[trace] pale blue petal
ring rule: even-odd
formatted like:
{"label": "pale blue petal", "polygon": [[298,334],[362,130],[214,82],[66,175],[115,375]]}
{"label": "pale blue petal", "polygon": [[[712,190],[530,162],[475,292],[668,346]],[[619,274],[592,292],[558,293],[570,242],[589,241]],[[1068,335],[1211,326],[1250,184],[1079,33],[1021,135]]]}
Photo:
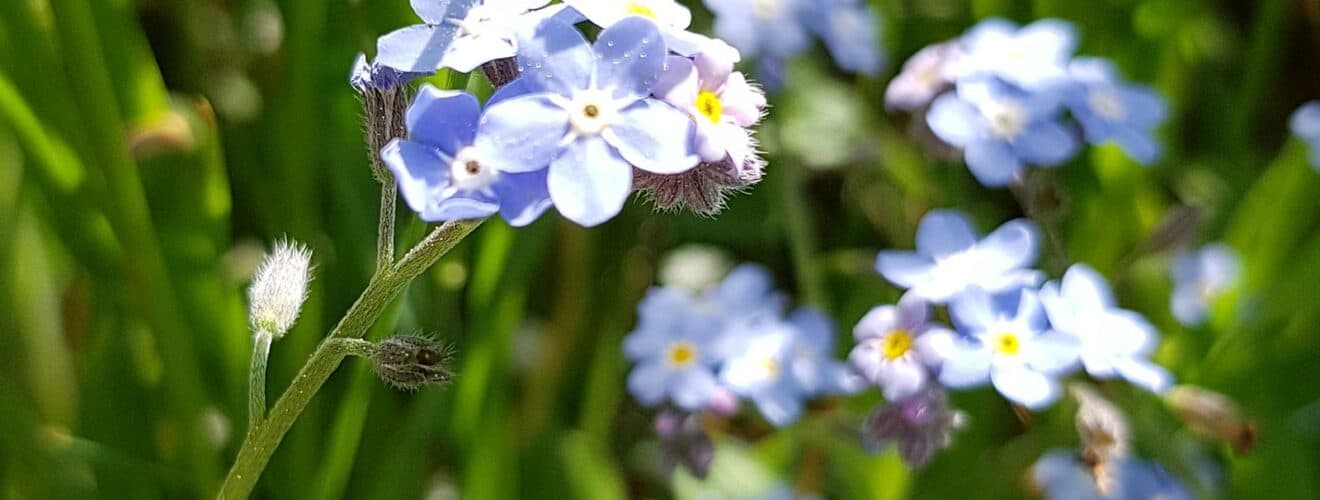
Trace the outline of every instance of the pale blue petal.
{"label": "pale blue petal", "polygon": [[462,73],[470,73],[481,65],[491,61],[513,57],[517,54],[514,44],[501,36],[485,34],[476,36],[462,36],[455,39],[450,45],[440,63],[442,67],[451,68]]}
{"label": "pale blue petal", "polygon": [[921,255],[933,258],[941,258],[967,249],[976,244],[977,234],[966,214],[956,210],[935,210],[922,217],[917,230],[916,239],[917,250]]}
{"label": "pale blue petal", "polygon": [[435,25],[415,25],[403,28],[378,38],[376,64],[393,68],[399,71],[429,73],[436,71],[439,67],[442,59],[457,32],[457,27],[447,23]]}
{"label": "pale blue petal", "polygon": [[481,119],[475,144],[485,160],[502,172],[529,172],[544,168],[551,163],[560,152],[560,143],[568,133],[569,123],[568,113],[541,94],[532,94],[506,100],[487,108]]}
{"label": "pale blue petal", "polygon": [[1057,400],[1061,394],[1058,383],[1042,374],[1031,370],[1023,365],[1014,363],[1003,363],[995,366],[991,371],[991,379],[994,386],[1005,397],[1014,402],[1033,410],[1043,409]]}
{"label": "pale blue petal", "polygon": [[1320,141],[1320,101],[1309,101],[1298,108],[1293,114],[1290,119],[1290,128],[1293,134],[1309,142],[1313,142]]}
{"label": "pale blue petal", "polygon": [[1155,89],[1146,86],[1125,84],[1117,87],[1126,115],[1124,120],[1127,126],[1142,131],[1148,130],[1163,122],[1167,117],[1167,103]]}
{"label": "pale blue petal", "polygon": [[593,47],[598,59],[596,88],[612,90],[614,99],[640,99],[649,95],[664,68],[668,52],[664,38],[654,23],[641,16],[630,16],[619,21],[601,32]]}
{"label": "pale blue petal", "polygon": [[1008,144],[997,140],[976,140],[967,144],[965,148],[965,160],[972,174],[986,187],[1000,187],[1005,186],[1013,182],[1024,167],[1021,162]]}
{"label": "pale blue petal", "polygon": [[621,120],[609,128],[603,136],[629,163],[640,169],[659,174],[673,174],[685,172],[696,166],[699,161],[692,144],[694,125],[687,114],[661,101],[649,98],[637,102],[621,112]]}
{"label": "pale blue petal", "polygon": [[425,23],[435,25],[442,24],[448,18],[464,18],[467,13],[479,0],[410,0],[411,7]]}
{"label": "pale blue petal", "polygon": [[1076,154],[1078,147],[1078,141],[1069,130],[1059,123],[1051,122],[1038,122],[1030,125],[1013,141],[1013,148],[1016,154],[1025,161],[1036,165],[1047,166],[1057,165],[1071,158]]}
{"label": "pale blue petal", "polygon": [[596,226],[612,218],[620,212],[631,191],[632,169],[624,159],[600,137],[581,138],[565,148],[564,153],[551,163],[548,181],[549,191],[555,206],[563,216],[585,227]]}
{"label": "pale blue petal", "polygon": [[528,88],[534,92],[550,92],[570,97],[576,91],[587,88],[591,82],[592,74],[596,66],[595,55],[583,35],[574,27],[554,18],[548,18],[531,30],[520,32],[518,60],[519,69]]}
{"label": "pale blue petal", "polygon": [[492,187],[500,202],[500,214],[511,226],[520,227],[530,224],[552,206],[547,185],[547,169],[526,173],[504,173]]}
{"label": "pale blue petal", "polygon": [[1167,370],[1160,366],[1145,360],[1133,359],[1125,359],[1116,364],[1116,368],[1119,374],[1126,380],[1137,386],[1157,394],[1162,394],[1170,388],[1173,382],[1173,377]]}
{"label": "pale blue petal", "polygon": [[523,78],[517,78],[495,90],[486,103],[486,107],[490,107],[500,102],[532,93]]}
{"label": "pale blue petal", "polygon": [[420,219],[435,222],[457,220],[474,220],[488,217],[496,213],[499,209],[498,201],[481,193],[459,192],[450,197],[439,199],[432,208],[420,214]]}
{"label": "pale blue petal", "polygon": [[766,420],[776,427],[780,427],[790,424],[798,418],[802,411],[802,401],[791,391],[774,387],[761,392],[753,397],[753,401]]}
{"label": "pale blue petal", "polygon": [[430,209],[437,198],[450,184],[448,163],[435,148],[407,140],[395,139],[385,146],[380,153],[382,161],[391,171],[398,183],[401,194],[405,202],[414,212],[423,213]]}
{"label": "pale blue petal", "polygon": [[[880,338],[895,330],[905,328],[900,316],[900,308],[893,306],[886,305],[874,307],[864,315],[854,328],[854,338],[859,341],[870,338]],[[905,297],[912,295],[908,293]]]}
{"label": "pale blue petal", "polygon": [[956,340],[944,351],[944,358],[940,367],[939,379],[942,384],[951,388],[967,388],[982,385],[988,380],[990,376],[992,357],[983,347],[964,340]]}
{"label": "pale blue petal", "polygon": [[880,274],[892,283],[904,288],[910,288],[920,285],[928,280],[932,271],[936,265],[930,258],[911,252],[881,251],[878,256],[876,266]]}
{"label": "pale blue petal", "polygon": [[1113,139],[1128,156],[1140,164],[1148,166],[1157,162],[1162,157],[1162,146],[1147,132],[1143,132],[1133,129],[1122,129],[1115,131]]}
{"label": "pale blue petal", "polygon": [[899,400],[916,393],[925,386],[928,378],[926,368],[917,362],[910,360],[894,360],[888,364],[887,368],[884,372],[882,384],[883,394],[886,400],[891,402]]}
{"label": "pale blue petal", "polygon": [[659,361],[651,361],[637,364],[629,375],[627,381],[629,392],[641,403],[646,406],[655,406],[662,401],[668,388],[671,372]]}
{"label": "pale blue petal", "polygon": [[1079,310],[1088,310],[1109,308],[1115,304],[1108,281],[1094,269],[1082,262],[1071,266],[1064,274],[1061,290],[1064,296]]}
{"label": "pale blue petal", "polygon": [[951,318],[960,331],[967,334],[983,331],[994,325],[1000,319],[1000,315],[990,294],[979,288],[971,288],[952,299],[948,306]]}
{"label": "pale blue petal", "polygon": [[801,307],[790,314],[788,320],[798,330],[797,339],[799,348],[804,348],[809,352],[821,356],[828,357],[833,355],[834,341],[836,326],[833,320],[830,316],[819,310],[809,307]]}
{"label": "pale blue petal", "polygon": [[974,107],[960,99],[954,93],[947,93],[935,98],[926,116],[927,124],[933,133],[941,140],[955,147],[967,147],[985,134],[983,119]]}
{"label": "pale blue petal", "polygon": [[1205,321],[1207,314],[1207,306],[1196,286],[1183,286],[1175,289],[1171,296],[1171,312],[1180,324],[1189,327],[1196,327]]}
{"label": "pale blue petal", "polygon": [[1079,350],[1080,346],[1079,342],[1073,337],[1051,332],[1046,332],[1033,339],[1024,349],[1022,355],[1026,362],[1033,370],[1049,374],[1059,374],[1076,369],[1080,354]]}
{"label": "pale blue petal", "polygon": [[1040,233],[1034,222],[1024,219],[1015,219],[1005,223],[984,238],[978,245],[987,263],[999,270],[1003,270],[1026,267],[1035,262],[1039,249]]}
{"label": "pale blue petal", "polygon": [[699,367],[694,367],[683,371],[675,377],[670,391],[675,404],[688,411],[695,411],[703,409],[710,401],[718,387],[715,377],[709,370]]}
{"label": "pale blue petal", "polygon": [[455,156],[459,150],[473,143],[479,118],[481,113],[480,105],[475,97],[463,91],[449,90],[441,90],[429,84],[422,86],[406,114],[406,124],[412,140],[437,147],[448,156]]}

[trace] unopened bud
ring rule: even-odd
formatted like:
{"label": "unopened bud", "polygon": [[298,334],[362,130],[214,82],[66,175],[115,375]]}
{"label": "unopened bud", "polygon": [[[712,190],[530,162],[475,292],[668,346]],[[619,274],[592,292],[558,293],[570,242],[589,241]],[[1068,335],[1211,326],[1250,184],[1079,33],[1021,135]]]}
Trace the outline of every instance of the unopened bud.
{"label": "unopened bud", "polygon": [[406,117],[409,95],[406,83],[422,75],[415,73],[400,72],[391,68],[367,62],[365,55],[359,54],[349,80],[351,86],[361,95],[364,112],[364,134],[370,154],[373,175],[380,183],[389,179],[390,174],[379,158],[379,153],[392,139],[407,137]]}
{"label": "unopened bud", "polygon": [[1082,445],[1080,460],[1094,481],[1097,491],[1107,495],[1117,487],[1117,481],[1115,475],[1118,461],[1127,456],[1130,437],[1129,426],[1123,414],[1109,402],[1089,387],[1081,385],[1072,385],[1071,390],[1079,405],[1075,419],[1075,423]]}
{"label": "unopened bud", "polygon": [[1221,394],[1194,386],[1183,385],[1172,388],[1165,396],[1165,401],[1190,429],[1207,438],[1223,440],[1229,443],[1238,455],[1249,453],[1256,445],[1258,437],[1255,423],[1244,418],[1238,406],[1229,398]]}
{"label": "unopened bud", "polygon": [[685,466],[695,478],[703,479],[707,476],[714,456],[714,445],[702,422],[701,413],[690,413],[673,410],[665,410],[656,417],[655,430],[660,442],[661,467],[667,477],[679,465]]}
{"label": "unopened bud", "polygon": [[263,260],[255,272],[249,291],[249,313],[250,325],[254,332],[265,332],[277,338],[289,331],[297,319],[307,295],[307,286],[310,279],[310,250],[296,242],[280,241]]}
{"label": "unopened bud", "polygon": [[727,197],[734,193],[745,191],[760,181],[763,175],[765,161],[754,154],[749,154],[743,162],[736,162],[730,158],[717,162],[704,162],[683,173],[669,175],[657,174],[637,169],[634,176],[634,188],[645,195],[658,210],[668,212],[676,211],[686,208],[701,216],[713,216],[725,209]]}
{"label": "unopened bud", "polygon": [[920,467],[926,464],[939,452],[952,444],[953,432],[964,425],[965,415],[950,406],[946,393],[939,388],[930,388],[874,409],[863,425],[862,433],[865,438],[875,443],[894,442],[898,444],[900,457],[911,467]]}
{"label": "unopened bud", "polygon": [[445,344],[425,337],[405,335],[401,335],[388,338],[378,343],[372,359],[374,369],[378,376],[391,385],[400,390],[415,390],[427,384],[446,383],[453,379],[453,374],[446,366],[453,356],[453,350]]}

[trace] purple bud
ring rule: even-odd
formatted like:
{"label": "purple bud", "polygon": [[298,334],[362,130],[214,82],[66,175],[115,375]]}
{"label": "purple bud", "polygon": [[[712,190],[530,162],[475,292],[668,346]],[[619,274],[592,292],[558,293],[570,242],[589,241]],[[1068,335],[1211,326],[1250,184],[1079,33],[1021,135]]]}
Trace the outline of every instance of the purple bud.
{"label": "purple bud", "polygon": [[713,442],[705,430],[700,413],[689,413],[668,409],[661,412],[656,418],[655,427],[660,443],[660,456],[661,468],[665,475],[672,473],[673,469],[681,464],[689,470],[693,476],[703,480],[708,473],[714,454]]}
{"label": "purple bud", "polygon": [[880,442],[897,442],[901,458],[911,467],[919,467],[929,462],[938,452],[951,444],[953,431],[961,426],[962,414],[949,406],[946,393],[941,388],[929,388],[905,398],[876,408],[868,417],[862,429],[865,438]]}

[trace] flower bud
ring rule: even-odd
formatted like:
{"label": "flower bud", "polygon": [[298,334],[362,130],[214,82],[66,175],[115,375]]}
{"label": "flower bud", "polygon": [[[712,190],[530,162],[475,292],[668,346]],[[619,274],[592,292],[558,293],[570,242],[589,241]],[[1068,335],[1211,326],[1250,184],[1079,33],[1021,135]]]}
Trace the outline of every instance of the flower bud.
{"label": "flower bud", "polygon": [[364,112],[364,134],[370,153],[373,175],[378,181],[383,182],[390,178],[390,174],[379,158],[379,152],[393,139],[406,137],[407,132],[405,120],[409,97],[407,83],[421,75],[417,73],[400,72],[391,68],[367,62],[365,55],[359,54],[349,79],[350,85],[361,95]]}
{"label": "flower bud", "polygon": [[307,286],[310,279],[310,250],[296,242],[280,241],[258,266],[249,289],[249,315],[250,325],[254,332],[265,332],[277,338],[285,334],[294,325],[307,294]]}
{"label": "flower bud", "polygon": [[1165,396],[1165,402],[1183,421],[1193,431],[1207,438],[1227,441],[1238,455],[1246,454],[1256,447],[1258,437],[1255,423],[1244,418],[1238,406],[1229,398],[1221,394],[1194,386],[1180,385],[1170,390]]}
{"label": "flower bud", "polygon": [[910,396],[876,408],[868,417],[862,429],[863,437],[876,442],[897,441],[900,457],[911,467],[919,467],[929,462],[938,452],[951,445],[954,430],[962,427],[965,419],[964,415],[950,406],[945,392],[938,388],[929,388]]}
{"label": "flower bud", "polygon": [[453,357],[453,349],[442,343],[422,336],[398,335],[383,340],[377,344],[372,359],[374,370],[380,378],[400,390],[415,390],[427,384],[446,383],[453,379],[453,374],[446,365]]}
{"label": "flower bud", "polygon": [[743,191],[758,183],[763,177],[765,162],[755,154],[749,154],[743,162],[736,162],[730,158],[717,162],[704,162],[683,173],[669,175],[657,174],[638,169],[634,171],[634,188],[645,195],[658,210],[668,212],[677,211],[686,208],[701,216],[714,216],[725,208],[727,198],[730,194]]}
{"label": "flower bud", "polygon": [[1083,448],[1078,458],[1091,477],[1097,491],[1107,495],[1113,492],[1118,485],[1117,472],[1118,463],[1127,456],[1130,433],[1126,419],[1120,411],[1091,388],[1081,385],[1072,385],[1071,390],[1079,405],[1075,419],[1075,423]]}
{"label": "flower bud", "polygon": [[655,430],[660,442],[661,464],[662,471],[668,476],[680,464],[687,468],[695,478],[703,479],[707,476],[714,454],[714,445],[703,424],[701,413],[690,413],[674,410],[665,410],[656,417]]}

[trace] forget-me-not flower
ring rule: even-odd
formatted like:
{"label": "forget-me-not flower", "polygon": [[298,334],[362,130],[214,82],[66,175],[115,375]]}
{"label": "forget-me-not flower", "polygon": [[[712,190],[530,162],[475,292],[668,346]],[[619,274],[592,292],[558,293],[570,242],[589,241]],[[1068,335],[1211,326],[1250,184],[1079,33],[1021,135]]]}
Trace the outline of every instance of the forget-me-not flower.
{"label": "forget-me-not flower", "polygon": [[380,90],[387,90],[400,87],[417,78],[424,76],[426,73],[400,71],[394,68],[382,65],[376,62],[369,62],[364,53],[359,53],[356,57],[349,78],[350,85],[361,93],[371,89]]}
{"label": "forget-me-not flower", "polygon": [[377,62],[401,71],[431,73],[442,67],[449,67],[461,72],[469,72],[486,62],[512,57],[516,54],[515,32],[523,27],[533,25],[543,19],[565,14],[564,5],[545,7],[549,0],[411,0],[412,7],[424,23],[401,28],[378,39]]}
{"label": "forget-me-not flower", "polygon": [[1171,296],[1171,309],[1176,319],[1185,326],[1196,326],[1204,322],[1208,314],[1209,309],[1222,294],[1238,282],[1240,271],[1239,257],[1233,249],[1222,243],[1212,243],[1193,253],[1183,252],[1175,256],[1172,271],[1175,288]]}
{"label": "forget-me-not flower", "polygon": [[877,269],[889,281],[910,291],[912,295],[937,304],[945,303],[964,290],[977,287],[993,293],[1039,284],[1043,279],[1043,273],[1028,268],[1037,258],[1039,232],[1031,222],[1021,219],[1009,221],[978,242],[978,235],[965,214],[954,210],[936,210],[925,215],[918,226],[915,252],[881,251],[877,259]]}
{"label": "forget-me-not flower", "polygon": [[836,326],[833,320],[821,311],[807,307],[802,307],[791,313],[786,320],[796,329],[792,351],[789,357],[789,370],[800,391],[808,397],[830,394],[853,393],[863,388],[864,380],[856,375],[845,363],[836,361],[833,357]]}
{"label": "forget-me-not flower", "polygon": [[968,167],[976,178],[986,187],[999,187],[1015,182],[1026,165],[1055,166],[1071,158],[1077,151],[1078,141],[1059,120],[1062,103],[1055,92],[1029,92],[994,78],[960,79],[954,93],[947,93],[936,98],[926,116],[927,123],[933,133],[946,143],[962,149]]}
{"label": "forget-me-not flower", "polygon": [[1063,82],[1067,77],[1067,66],[1076,46],[1076,30],[1070,23],[1053,19],[1040,20],[1021,28],[1004,19],[988,19],[979,23],[964,34],[960,39],[963,55],[951,69],[957,81],[975,77],[993,76],[1025,89],[1038,90]]}
{"label": "forget-me-not flower", "polygon": [[1107,465],[1108,470],[1095,471],[1074,453],[1064,450],[1053,450],[1043,455],[1032,467],[1031,478],[1049,500],[1134,500],[1138,499],[1191,500],[1195,497],[1183,484],[1157,463],[1135,458],[1124,458]]}
{"label": "forget-me-not flower", "polygon": [[824,42],[827,49],[837,66],[845,70],[869,76],[876,76],[886,60],[881,50],[879,29],[880,21],[878,12],[863,0],[815,0],[806,16],[808,25]]}
{"label": "forget-me-not flower", "polygon": [[1076,337],[1081,346],[1080,355],[1083,366],[1090,375],[1101,379],[1119,377],[1153,392],[1162,393],[1170,387],[1172,378],[1169,372],[1147,359],[1159,340],[1154,328],[1141,314],[1116,307],[1109,285],[1099,273],[1085,264],[1074,264],[1064,275],[1060,283],[1050,282],[1043,286],[1039,295],[1054,330]]}
{"label": "forget-me-not flower", "polygon": [[[975,288],[960,295],[948,308],[961,336],[944,340],[939,380],[942,384],[954,388],[979,386],[988,382],[1007,399],[1033,410],[1044,408],[1057,400],[1061,393],[1060,386],[1055,378],[1074,366],[1078,357],[1076,339],[1049,330],[1045,314],[1035,291],[1028,289],[993,295]],[[931,332],[931,336],[952,336],[947,333]]]}
{"label": "forget-me-not flower", "polygon": [[939,365],[939,346],[931,345],[931,341],[937,339],[950,339],[951,335],[925,335],[929,332],[944,329],[939,325],[929,321],[929,305],[922,298],[910,293],[901,298],[898,304],[879,306],[870,310],[854,328],[854,336],[857,342],[848,359],[853,368],[869,382],[882,388],[885,398],[890,401],[896,401],[916,393],[926,386],[932,370]]}
{"label": "forget-me-not flower", "polygon": [[656,24],[640,16],[631,16],[602,31],[593,47],[573,26],[548,18],[520,42],[518,61],[522,75],[519,80],[532,93],[490,106],[480,121],[481,139],[497,153],[491,161],[503,171],[530,172],[549,167],[548,188],[560,214],[584,226],[599,225],[619,213],[632,190],[633,167],[660,174],[677,174],[696,166],[699,160],[692,147],[693,121],[683,112],[649,96],[663,69],[668,52]]}
{"label": "forget-me-not flower", "polygon": [[1095,145],[1113,141],[1133,159],[1144,165],[1152,164],[1161,157],[1162,148],[1153,136],[1153,129],[1166,119],[1166,103],[1155,90],[1147,86],[1131,84],[1121,81],[1111,62],[1098,58],[1076,58],[1068,67],[1073,84],[1066,92],[1066,101],[1081,126],[1087,141]]}
{"label": "forget-me-not flower", "polygon": [[948,68],[961,54],[961,45],[955,41],[928,46],[920,50],[904,63],[902,70],[890,83],[886,89],[885,100],[887,108],[912,111],[928,106],[936,96],[952,87]]}
{"label": "forget-me-not flower", "polygon": [[[483,218],[498,212],[512,225],[521,226],[532,222],[550,207],[544,172],[512,173],[499,171],[488,161],[489,151],[476,143],[476,131],[481,109],[475,97],[462,91],[443,91],[426,84],[421,90],[405,115],[409,138],[392,140],[380,153],[382,161],[393,172],[404,200],[423,220],[436,221]],[[507,97],[498,94],[490,100],[496,102]]]}
{"label": "forget-me-not flower", "polygon": [[716,397],[719,390],[715,370],[721,360],[717,348],[719,330],[706,321],[695,298],[681,289],[670,287],[658,287],[650,290],[638,307],[639,319],[637,328],[624,339],[623,348],[627,357],[637,363],[628,377],[627,384],[629,391],[642,404],[653,406],[667,399],[684,410],[695,411],[703,409]]}
{"label": "forget-me-not flower", "polygon": [[674,0],[565,0],[564,4],[576,10],[594,24],[603,28],[609,28],[617,22],[630,16],[640,16],[655,22],[664,36],[669,50],[684,56],[690,56],[702,50],[729,49],[733,58],[738,59],[738,53],[726,44],[719,43],[706,36],[686,31],[691,22],[691,14],[688,9]]}
{"label": "forget-me-not flower", "polygon": [[1308,159],[1309,163],[1315,170],[1320,171],[1320,100],[1316,100],[1305,103],[1294,112],[1290,119],[1290,126],[1292,133],[1305,142],[1309,148]]}
{"label": "forget-me-not flower", "polygon": [[764,59],[787,59],[805,50],[811,42],[805,23],[806,0],[705,0],[706,5],[715,15],[714,30],[716,35],[738,49],[746,56]]}
{"label": "forget-me-not flower", "polygon": [[767,421],[777,426],[787,425],[799,417],[803,408],[803,400],[807,397],[794,380],[790,365],[796,341],[797,330],[794,326],[778,318],[761,317],[733,325],[726,335],[739,339],[740,349],[732,353],[722,366],[719,377],[723,385],[739,395],[750,399]]}
{"label": "forget-me-not flower", "polygon": [[755,153],[748,148],[750,130],[760,119],[766,104],[765,96],[759,89],[748,83],[742,73],[733,71],[734,61],[718,53],[701,52],[692,59],[679,56],[669,56],[667,67],[653,91],[656,96],[675,107],[688,113],[695,125],[696,150],[704,162],[716,162],[729,158],[738,166],[749,160],[748,155]]}

